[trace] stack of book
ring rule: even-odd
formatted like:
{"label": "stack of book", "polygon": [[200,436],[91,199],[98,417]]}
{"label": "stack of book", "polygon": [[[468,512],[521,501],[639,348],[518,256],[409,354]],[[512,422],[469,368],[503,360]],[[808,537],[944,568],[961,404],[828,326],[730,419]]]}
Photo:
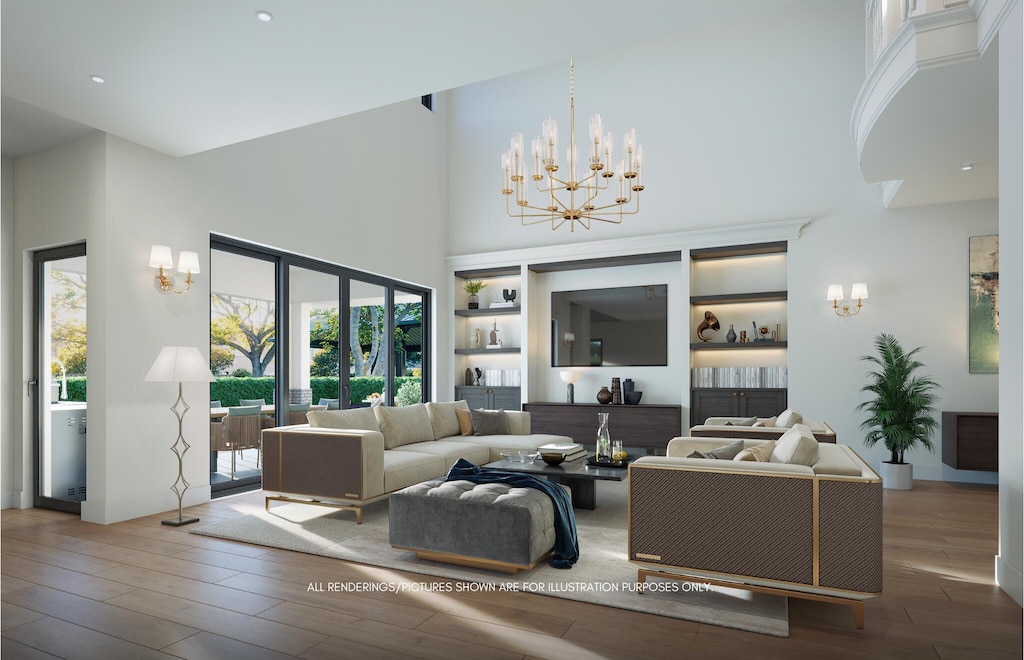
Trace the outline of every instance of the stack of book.
{"label": "stack of book", "polygon": [[581,443],[552,443],[538,447],[538,451],[542,454],[565,454],[565,461],[571,461],[586,457],[586,451]]}

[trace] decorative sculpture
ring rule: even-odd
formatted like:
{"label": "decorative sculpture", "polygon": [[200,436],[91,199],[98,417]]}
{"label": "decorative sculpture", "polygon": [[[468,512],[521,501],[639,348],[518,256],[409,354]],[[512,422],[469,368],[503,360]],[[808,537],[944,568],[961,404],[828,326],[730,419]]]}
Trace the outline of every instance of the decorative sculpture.
{"label": "decorative sculpture", "polygon": [[703,332],[708,329],[716,331],[720,329],[720,323],[716,316],[711,311],[706,311],[704,315],[704,320],[699,325],[697,329],[697,337],[703,342],[710,342],[710,339],[703,336]]}
{"label": "decorative sculpture", "polygon": [[509,303],[514,303],[517,293],[516,289],[503,289],[502,295],[505,301]]}

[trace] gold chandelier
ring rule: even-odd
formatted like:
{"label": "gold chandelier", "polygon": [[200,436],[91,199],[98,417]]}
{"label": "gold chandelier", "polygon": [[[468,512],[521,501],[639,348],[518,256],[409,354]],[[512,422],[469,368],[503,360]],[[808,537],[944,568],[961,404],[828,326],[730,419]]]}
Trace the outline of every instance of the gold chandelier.
{"label": "gold chandelier", "polygon": [[[580,174],[575,137],[574,102],[574,64],[570,59],[570,118],[569,147],[566,152],[566,172],[559,179],[558,127],[556,121],[550,117],[542,122],[541,136],[533,139],[529,156],[525,153],[522,133],[512,136],[510,150],[502,155],[503,193],[506,197],[506,210],[509,217],[520,219],[523,226],[549,222],[553,231],[568,222],[572,232],[577,224],[589,230],[593,221],[620,224],[624,216],[638,213],[640,193],[643,189],[643,147],[636,144],[636,130],[631,129],[625,133],[623,141],[625,156],[613,167],[613,137],[611,133],[604,134],[601,115],[594,115],[589,121],[587,166]],[[537,204],[530,204],[528,178],[532,179],[542,200]],[[598,201],[599,194],[610,188],[613,192]],[[512,208],[514,194],[516,208]]]}

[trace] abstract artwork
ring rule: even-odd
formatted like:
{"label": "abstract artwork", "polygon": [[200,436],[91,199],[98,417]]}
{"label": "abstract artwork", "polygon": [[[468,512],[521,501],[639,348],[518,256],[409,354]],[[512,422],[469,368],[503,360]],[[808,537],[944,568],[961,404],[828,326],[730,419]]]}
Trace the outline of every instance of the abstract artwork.
{"label": "abstract artwork", "polygon": [[969,284],[970,290],[968,307],[969,329],[969,373],[998,373],[999,351],[999,264],[998,235],[969,237]]}

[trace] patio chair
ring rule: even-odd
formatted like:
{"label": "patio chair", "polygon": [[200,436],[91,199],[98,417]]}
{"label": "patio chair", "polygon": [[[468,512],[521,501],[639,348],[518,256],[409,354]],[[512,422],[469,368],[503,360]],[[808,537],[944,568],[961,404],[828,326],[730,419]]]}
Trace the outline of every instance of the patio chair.
{"label": "patio chair", "polygon": [[210,403],[210,407],[213,408],[218,408],[222,407],[221,401],[217,400],[211,400]]}
{"label": "patio chair", "polygon": [[231,451],[231,479],[234,480],[236,469],[236,452],[251,448],[260,449],[260,439],[263,426],[260,405],[229,407],[227,414],[220,423],[211,423],[211,448],[215,451]]}
{"label": "patio chair", "polygon": [[310,404],[306,403],[307,404],[289,404],[288,409],[288,418],[287,422],[291,425],[304,424],[307,422],[306,414],[310,409]]}
{"label": "patio chair", "polygon": [[318,405],[325,406],[327,410],[336,410],[340,409],[340,399],[320,398],[318,404]]}

